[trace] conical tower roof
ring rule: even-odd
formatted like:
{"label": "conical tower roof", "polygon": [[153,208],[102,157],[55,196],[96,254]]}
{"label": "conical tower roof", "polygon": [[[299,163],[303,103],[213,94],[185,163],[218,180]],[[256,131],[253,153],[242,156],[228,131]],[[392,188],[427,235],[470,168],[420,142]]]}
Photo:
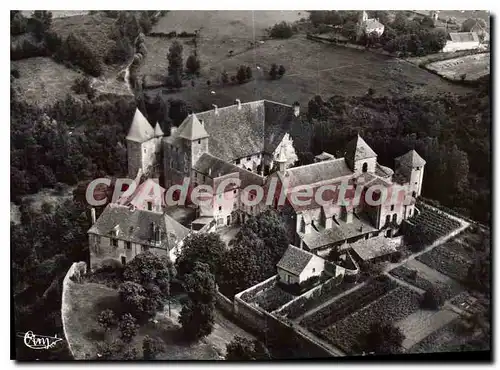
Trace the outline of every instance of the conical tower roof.
{"label": "conical tower roof", "polygon": [[368,145],[358,134],[357,137],[347,144],[347,148],[346,157],[351,160],[356,161],[362,160],[370,158],[377,157],[377,155]]}
{"label": "conical tower roof", "polygon": [[146,141],[154,137],[154,131],[152,127],[144,116],[137,107],[134,115],[133,120],[126,139],[130,141],[140,142],[141,143]]}
{"label": "conical tower roof", "polygon": [[410,151],[403,155],[394,159],[398,162],[402,165],[409,167],[420,167],[425,165],[426,161],[414,150],[410,150]]}
{"label": "conical tower roof", "polygon": [[154,133],[156,137],[160,137],[164,136],[164,134],[158,122],[157,121],[154,131]]}
{"label": "conical tower roof", "polygon": [[205,129],[203,125],[199,120],[194,113],[189,115],[179,127],[177,131],[178,136],[191,141],[197,140],[203,138],[205,138],[209,136]]}

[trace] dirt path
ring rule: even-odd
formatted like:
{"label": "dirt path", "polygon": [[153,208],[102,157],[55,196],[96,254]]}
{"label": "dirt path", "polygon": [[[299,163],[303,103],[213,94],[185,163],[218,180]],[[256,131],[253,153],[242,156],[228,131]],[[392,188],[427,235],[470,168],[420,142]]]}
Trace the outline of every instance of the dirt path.
{"label": "dirt path", "polygon": [[426,293],[425,292],[425,290],[424,290],[409,283],[408,283],[405,281],[394,276],[387,272],[384,273],[384,274],[394,281],[400,285],[401,285],[405,286],[414,291],[420,294]]}

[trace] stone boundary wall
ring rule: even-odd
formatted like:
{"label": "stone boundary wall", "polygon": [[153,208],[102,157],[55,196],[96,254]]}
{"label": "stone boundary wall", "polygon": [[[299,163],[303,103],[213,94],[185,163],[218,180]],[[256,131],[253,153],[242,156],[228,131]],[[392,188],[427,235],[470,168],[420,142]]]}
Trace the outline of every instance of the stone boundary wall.
{"label": "stone boundary wall", "polygon": [[307,34],[307,39],[320,42],[332,44],[337,46],[371,52],[377,54],[393,57],[397,57],[397,55],[386,51],[382,49],[366,48],[365,46],[353,44],[348,42],[337,42],[332,39],[328,37],[323,37],[311,34]]}
{"label": "stone boundary wall", "polygon": [[68,290],[71,285],[76,283],[72,279],[79,280],[82,275],[86,273],[87,269],[87,265],[84,261],[73,263],[64,278],[62,288],[61,313],[61,317],[63,329],[64,336],[68,346],[69,351],[74,359],[74,353],[72,349],[71,343],[67,335],[66,328],[66,324],[68,320],[68,316],[71,305],[69,304]]}

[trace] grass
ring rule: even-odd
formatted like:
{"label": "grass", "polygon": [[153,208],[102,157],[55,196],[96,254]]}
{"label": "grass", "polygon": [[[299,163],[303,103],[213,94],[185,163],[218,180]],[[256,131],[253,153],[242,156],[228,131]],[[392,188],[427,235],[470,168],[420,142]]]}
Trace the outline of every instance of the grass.
{"label": "grass", "polygon": [[52,59],[48,57],[36,57],[15,61],[11,61],[11,69],[18,69],[20,76],[18,79],[14,79],[12,83],[13,87],[17,89],[22,96],[22,100],[30,104],[41,106],[50,106],[61,100],[64,100],[68,94],[73,94],[72,87],[74,81],[80,74],[76,71],[56,62]]}

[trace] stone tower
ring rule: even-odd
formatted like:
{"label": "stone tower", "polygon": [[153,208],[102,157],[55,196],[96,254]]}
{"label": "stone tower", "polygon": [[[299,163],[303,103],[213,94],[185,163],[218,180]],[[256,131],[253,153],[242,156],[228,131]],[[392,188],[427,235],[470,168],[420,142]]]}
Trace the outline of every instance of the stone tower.
{"label": "stone tower", "polygon": [[177,183],[180,184],[184,177],[191,177],[191,170],[194,165],[204,153],[208,153],[208,144],[209,136],[203,124],[194,113],[188,116],[177,129],[173,129],[170,136],[164,139],[165,145],[164,150],[165,184],[167,187]]}
{"label": "stone tower", "polygon": [[287,163],[286,149],[284,145],[282,145],[280,149],[278,157],[275,160],[276,164],[277,162],[278,170],[279,172],[283,173],[286,171]]}
{"label": "stone tower", "polygon": [[405,182],[409,184],[409,190],[413,197],[417,197],[420,196],[421,192],[424,170],[426,162],[415,150],[411,150],[402,156],[395,158],[395,172],[404,178]]}
{"label": "stone tower", "polygon": [[377,160],[377,155],[359,135],[347,144],[345,158],[346,162],[353,172],[357,175],[365,172],[374,173],[376,168]]}
{"label": "stone tower", "polygon": [[135,178],[140,168],[147,177],[159,176],[161,148],[161,138],[164,134],[158,124],[156,129],[153,128],[138,108],[136,109],[130,129],[126,138],[127,146],[128,172],[129,178]]}

